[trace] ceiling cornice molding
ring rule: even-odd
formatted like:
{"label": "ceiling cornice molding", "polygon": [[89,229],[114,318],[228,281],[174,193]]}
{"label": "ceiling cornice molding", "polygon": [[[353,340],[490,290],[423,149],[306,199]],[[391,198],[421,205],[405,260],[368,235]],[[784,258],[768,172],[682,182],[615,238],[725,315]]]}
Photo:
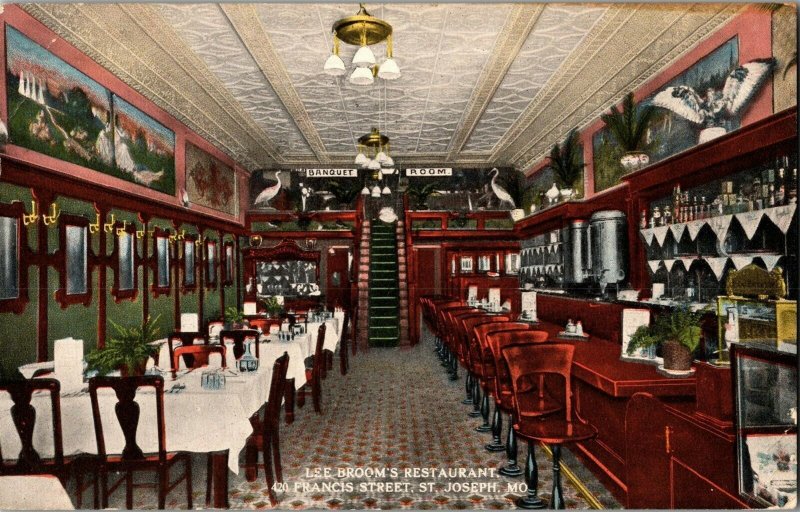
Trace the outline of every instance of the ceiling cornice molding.
{"label": "ceiling cornice molding", "polygon": [[[671,63],[682,57],[697,44],[733,18],[738,13],[747,8],[747,5],[736,4],[717,5],[718,11],[698,25],[689,22],[687,16],[692,10],[712,8],[710,4],[688,5],[688,10],[673,23],[659,32],[642,51],[634,55],[603,83],[586,89],[589,100],[575,96],[570,104],[554,106],[549,117],[549,123],[537,126],[537,138],[531,137],[509,160],[516,163],[519,168],[525,169],[544,158],[552,144],[564,138],[569,130],[574,127],[583,128],[595,121],[613,104],[618,103],[628,91],[635,90],[652,78]],[[638,71],[630,63],[634,61],[652,64]],[[552,114],[557,111],[562,116],[560,121],[556,120]],[[678,37],[666,38],[669,30]]]}
{"label": "ceiling cornice molding", "polygon": [[498,36],[491,55],[482,70],[465,110],[450,142],[448,149],[448,159],[453,160],[458,155],[484,113],[539,18],[545,6],[544,4],[519,4],[514,6]]}
{"label": "ceiling cornice molding", "polygon": [[[208,70],[149,6],[116,4],[24,4],[23,9],[131,87],[237,161],[251,169],[281,158],[273,151],[275,146],[240,108],[237,103]],[[126,23],[108,23],[114,19],[124,19]],[[169,42],[169,47],[159,43],[159,39]],[[158,48],[158,55],[154,55],[154,48]]]}
{"label": "ceiling cornice molding", "polygon": [[250,4],[220,4],[221,8],[259,68],[271,85],[320,163],[329,163],[329,158],[323,142],[306,109],[299,95],[293,86],[292,81],[281,59],[277,54],[263,25],[260,21],[258,13],[254,5]]}

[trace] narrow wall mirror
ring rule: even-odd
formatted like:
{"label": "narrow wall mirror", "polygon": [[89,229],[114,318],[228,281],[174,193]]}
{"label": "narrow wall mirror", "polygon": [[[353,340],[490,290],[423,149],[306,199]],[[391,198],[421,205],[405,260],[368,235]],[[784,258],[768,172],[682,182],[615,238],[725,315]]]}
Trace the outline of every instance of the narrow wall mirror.
{"label": "narrow wall mirror", "polygon": [[156,269],[155,284],[155,288],[159,290],[168,292],[170,287],[170,251],[168,234],[166,231],[156,230],[155,241]]}
{"label": "narrow wall mirror", "polygon": [[206,284],[208,288],[215,288],[217,283],[216,269],[217,265],[217,242],[213,241],[208,241],[206,244]]}
{"label": "narrow wall mirror", "polygon": [[185,290],[195,289],[196,284],[196,272],[195,243],[194,239],[186,239],[183,243],[183,286]]}
{"label": "narrow wall mirror", "polygon": [[19,218],[8,216],[0,216],[0,300],[18,299],[20,295],[19,270],[20,237],[19,234]]}
{"label": "narrow wall mirror", "polygon": [[114,286],[112,292],[117,300],[136,297],[137,292],[137,286],[138,282],[136,264],[136,245],[135,228],[133,225],[127,226],[120,224],[115,227],[114,236],[114,248],[116,267]]}
{"label": "narrow wall mirror", "polygon": [[224,284],[232,284],[234,280],[234,268],[235,263],[233,242],[225,242],[223,248],[224,246]]}
{"label": "narrow wall mirror", "polygon": [[78,304],[89,305],[91,298],[91,281],[89,271],[89,247],[88,218],[63,213],[60,217],[59,257],[60,263],[60,278],[59,289],[56,294],[56,298],[61,302],[62,307],[72,304]]}

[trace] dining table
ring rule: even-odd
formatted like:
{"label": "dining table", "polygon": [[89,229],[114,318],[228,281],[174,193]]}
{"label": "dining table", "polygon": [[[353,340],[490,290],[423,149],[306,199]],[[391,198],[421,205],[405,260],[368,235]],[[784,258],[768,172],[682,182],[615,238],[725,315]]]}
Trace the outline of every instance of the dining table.
{"label": "dining table", "polygon": [[51,475],[25,475],[15,476],[0,476],[0,510],[73,510],[74,507],[67,492],[58,477]]}
{"label": "dining table", "polygon": [[[259,364],[256,371],[239,373],[232,358],[232,349],[228,350],[228,367],[169,370],[167,341],[162,339],[157,366],[150,367],[149,372],[162,375],[165,381],[164,416],[167,451],[179,452],[212,453],[213,505],[218,508],[227,508],[228,470],[239,474],[239,455],[253,431],[252,418],[268,400],[274,361],[286,353],[290,356],[286,379],[292,379],[291,392],[286,395],[286,410],[293,414],[294,391],[306,384],[305,360],[314,353],[316,334],[319,325],[310,323],[307,332],[289,341],[279,341],[277,332],[264,336],[259,346]],[[60,392],[64,456],[83,454],[97,454],[97,449],[88,383],[83,388]],[[54,456],[50,394],[36,391],[31,402],[37,412],[32,444],[44,459]],[[142,389],[136,394],[141,410],[136,442],[145,453],[155,453],[158,449],[154,390]],[[98,391],[98,400],[104,422],[106,450],[110,454],[121,453],[126,441],[113,412],[117,399],[112,390],[102,389]],[[0,444],[6,454],[20,453],[21,443],[10,414],[2,414],[0,418]],[[326,347],[334,351],[338,343],[337,319],[326,319]],[[219,389],[206,389],[202,384],[204,372],[216,372],[225,377],[225,385]],[[13,403],[7,392],[0,392],[0,411],[9,411]],[[48,377],[59,377],[51,373]]]}

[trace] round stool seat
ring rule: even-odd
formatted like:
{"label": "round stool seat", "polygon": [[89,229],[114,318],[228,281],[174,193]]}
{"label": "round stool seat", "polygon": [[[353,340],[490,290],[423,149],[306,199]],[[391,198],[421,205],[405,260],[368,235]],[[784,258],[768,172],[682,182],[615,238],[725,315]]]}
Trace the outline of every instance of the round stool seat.
{"label": "round stool seat", "polygon": [[568,422],[563,419],[550,418],[539,421],[527,421],[519,422],[514,425],[514,429],[519,436],[528,440],[540,441],[549,444],[563,444],[573,442],[578,442],[594,438],[597,434],[597,430],[591,425],[579,422]]}

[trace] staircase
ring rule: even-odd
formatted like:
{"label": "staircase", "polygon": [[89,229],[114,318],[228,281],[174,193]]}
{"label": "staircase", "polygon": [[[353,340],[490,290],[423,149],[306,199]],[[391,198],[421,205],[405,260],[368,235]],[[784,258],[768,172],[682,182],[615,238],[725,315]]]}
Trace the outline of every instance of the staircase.
{"label": "staircase", "polygon": [[397,246],[396,223],[388,224],[378,221],[373,221],[370,239],[369,310],[369,331],[368,338],[370,346],[379,347],[397,346],[399,341],[399,312],[398,259]]}

